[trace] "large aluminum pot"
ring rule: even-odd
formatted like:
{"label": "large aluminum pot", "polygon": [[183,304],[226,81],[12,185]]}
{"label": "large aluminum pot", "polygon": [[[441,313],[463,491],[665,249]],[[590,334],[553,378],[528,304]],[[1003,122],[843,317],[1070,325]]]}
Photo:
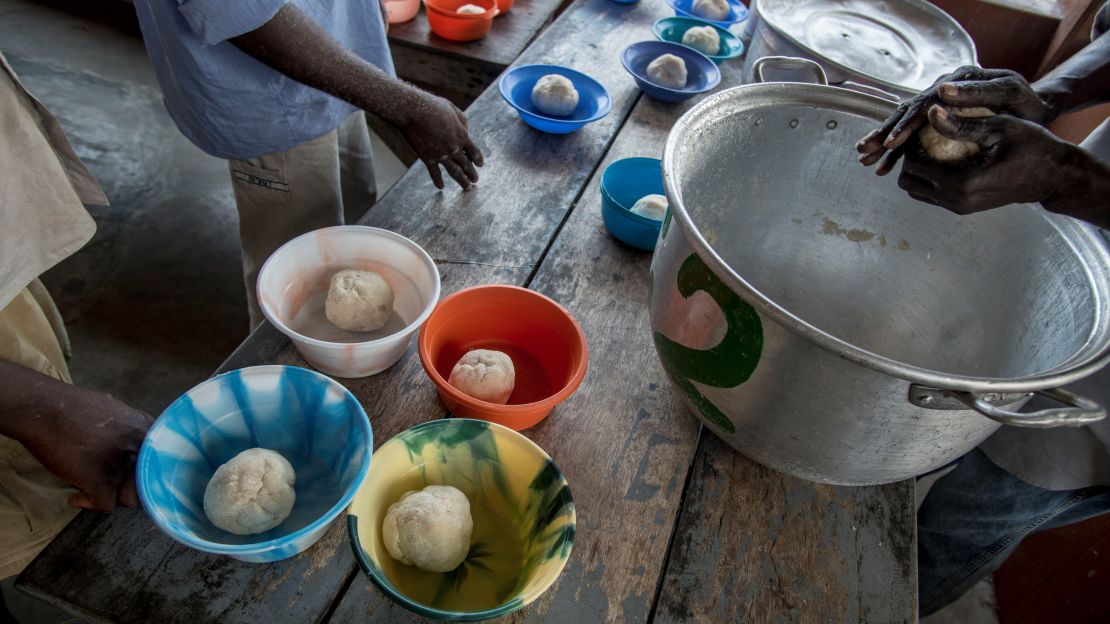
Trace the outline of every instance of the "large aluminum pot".
{"label": "large aluminum pot", "polygon": [[790,56],[814,60],[823,67],[831,83],[895,100],[912,96],[931,85],[936,78],[961,66],[976,64],[976,48],[968,33],[948,14],[924,0],[755,0],[744,34],[747,49],[744,68],[744,83],[754,82],[754,62],[765,56]]}
{"label": "large aluminum pot", "polygon": [[[1103,418],[1106,412],[1094,402],[1055,389],[1093,373],[1110,360],[1110,250],[1095,229],[1028,204],[963,217],[910,199],[891,176],[881,178],[857,163],[854,142],[889,114],[892,103],[846,89],[806,84],[744,85],[710,97],[684,115],[671,130],[662,160],[670,208],[652,264],[651,322],[657,349],[668,376],[703,423],[746,456],[784,472],[819,482],[859,485],[898,481],[939,467],[972,449],[1003,423],[1031,426],[1079,425]],[[1071,405],[1027,415],[1016,412],[1032,392],[1042,392]]]}

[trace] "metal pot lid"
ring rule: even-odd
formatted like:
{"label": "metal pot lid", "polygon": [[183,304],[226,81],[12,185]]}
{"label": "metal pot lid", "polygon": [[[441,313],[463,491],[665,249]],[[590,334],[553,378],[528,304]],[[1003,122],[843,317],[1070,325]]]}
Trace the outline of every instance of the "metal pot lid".
{"label": "metal pot lid", "polygon": [[790,41],[813,52],[822,61],[880,82],[916,91],[929,87],[938,77],[960,66],[976,64],[976,49],[969,35],[953,18],[928,2],[920,0],[758,0],[757,9],[760,18]]}

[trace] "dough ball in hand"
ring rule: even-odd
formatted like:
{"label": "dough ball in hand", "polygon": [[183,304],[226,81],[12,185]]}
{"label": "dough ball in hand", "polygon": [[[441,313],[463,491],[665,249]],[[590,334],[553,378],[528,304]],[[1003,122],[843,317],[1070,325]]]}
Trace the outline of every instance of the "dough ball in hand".
{"label": "dough ball in hand", "polygon": [[693,14],[702,18],[715,21],[723,21],[728,19],[729,15],[729,6],[727,0],[695,0],[691,8]]}
{"label": "dough ball in hand", "polygon": [[570,80],[564,76],[556,74],[550,74],[542,77],[537,81],[531,92],[532,103],[542,113],[554,116],[569,116],[577,106],[579,101],[579,94]]}
{"label": "dough ball in hand", "polygon": [[715,28],[711,26],[689,28],[684,34],[681,40],[682,44],[693,48],[707,55],[717,55],[720,50],[720,38],[719,34]]}
{"label": "dough ball in hand", "polygon": [[651,219],[662,220],[666,213],[668,206],[667,198],[663,195],[656,194],[652,194],[643,197],[638,200],[631,210],[631,212]]}
{"label": "dough ball in hand", "polygon": [[469,501],[461,491],[451,486],[429,485],[422,490],[407,492],[388,508],[382,527],[382,538],[388,552],[397,561],[431,572],[448,572],[458,567],[465,559],[469,551],[473,524]]}
{"label": "dough ball in hand", "polygon": [[237,535],[249,535],[265,532],[281,524],[290,514],[295,502],[295,472],[291,464],[278,452],[261,448],[253,448],[242,452],[218,468],[206,486],[203,502],[205,512],[209,519],[216,527]]}
{"label": "dough ball in hand", "polygon": [[465,4],[461,6],[456,10],[456,14],[481,14],[487,12],[483,7],[472,4]]}
{"label": "dough ball in hand", "polygon": [[394,292],[388,283],[380,274],[370,271],[348,269],[339,271],[332,276],[325,304],[325,314],[329,321],[341,329],[349,331],[372,331],[380,329],[385,325],[393,312]]}
{"label": "dough ball in hand", "polygon": [[464,393],[474,398],[491,403],[506,404],[513,391],[515,384],[515,369],[511,358],[503,352],[483,349],[476,349],[465,354],[454,366],[448,380],[450,384]]}
{"label": "dough ball in hand", "polygon": [[656,58],[649,63],[646,70],[647,77],[653,82],[662,86],[680,90],[685,87],[687,80],[687,70],[685,62],[682,58],[672,54],[666,53]]}
{"label": "dough ball in hand", "polygon": [[[926,123],[919,132],[920,141],[927,154],[937,161],[948,162],[960,161],[975,155],[980,151],[980,146],[976,143],[951,139],[942,135],[931,125]],[[959,117],[970,118],[979,118],[993,116],[993,110],[981,107],[971,107],[967,108],[954,107],[948,108],[948,112]]]}

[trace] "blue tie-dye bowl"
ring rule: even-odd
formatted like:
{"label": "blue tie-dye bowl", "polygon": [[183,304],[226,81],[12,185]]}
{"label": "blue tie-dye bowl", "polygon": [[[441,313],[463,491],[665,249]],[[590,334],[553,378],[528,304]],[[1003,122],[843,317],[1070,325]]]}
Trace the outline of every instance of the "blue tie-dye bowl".
{"label": "blue tie-dye bowl", "polygon": [[[136,466],[138,490],[144,509],[159,528],[178,542],[202,551],[227,555],[248,562],[271,562],[291,557],[313,545],[350,501],[368,473],[373,445],[371,428],[366,413],[352,394],[328,377],[306,369],[288,366],[258,366],[224,373],[197,386],[171,404],[153,424],[141,448]],[[296,469],[296,501],[291,514],[281,525],[261,534],[240,536],[219,529],[210,523],[203,509],[203,493],[215,469],[242,451],[256,446],[280,452]]]}

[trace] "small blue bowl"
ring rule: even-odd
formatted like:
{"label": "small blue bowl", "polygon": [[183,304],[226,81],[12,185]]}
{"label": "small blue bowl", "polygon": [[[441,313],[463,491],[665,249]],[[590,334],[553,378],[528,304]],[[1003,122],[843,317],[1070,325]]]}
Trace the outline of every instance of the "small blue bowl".
{"label": "small blue bowl", "polygon": [[637,157],[615,161],[607,167],[602,176],[600,185],[602,217],[607,229],[616,238],[629,245],[642,250],[653,251],[663,222],[632,213],[631,209],[640,198],[652,194],[665,195],[660,159]]}
{"label": "small blue bowl", "polygon": [[747,19],[749,15],[749,11],[747,7],[738,0],[727,0],[729,7],[729,14],[727,19],[719,21],[706,19],[698,16],[694,14],[692,8],[695,0],[666,0],[668,5],[674,10],[676,16],[691,18],[705,23],[709,23],[720,27],[726,29]]}
{"label": "small blue bowl", "polygon": [[[338,383],[321,374],[292,366],[261,366],[232,371],[207,380],[180,397],[165,410],[149,430],[140,451],[136,467],[138,492],[144,508],[155,524],[172,539],[200,551],[227,555],[247,562],[270,562],[288,558],[310,547],[323,535],[331,521],[346,508],[368,473],[372,451],[372,433],[367,415],[354,396]],[[239,453],[255,446],[278,451],[296,470],[296,501],[291,514],[282,524],[264,533],[242,536],[223,531],[210,523],[203,509],[204,490],[216,469]]]}
{"label": "small blue bowl", "polygon": [[[668,102],[679,102],[714,88],[721,82],[721,73],[715,63],[706,56],[698,51],[680,44],[666,41],[645,41],[632,44],[622,51],[621,60],[624,67],[631,75],[644,93],[658,100]],[[675,89],[656,84],[648,79],[646,75],[647,65],[656,58],[665,53],[675,54],[685,61],[688,74],[686,86],[682,89]]]}
{"label": "small blue bowl", "polygon": [[[537,130],[553,134],[565,134],[573,132],[587,124],[605,117],[611,109],[612,101],[605,87],[592,78],[580,72],[558,65],[536,64],[516,67],[503,74],[499,82],[499,90],[505,101],[517,111],[523,121]],[[573,112],[565,117],[556,117],[539,112],[532,103],[531,92],[537,81],[548,73],[562,75],[570,80],[579,93],[579,103]]]}
{"label": "small blue bowl", "polygon": [[723,28],[697,19],[685,17],[668,17],[656,21],[653,26],[653,32],[659,40],[681,44],[684,35],[690,28],[708,26],[714,27],[720,38],[720,48],[717,55],[705,55],[716,64],[740,56],[744,50],[744,46],[740,38]]}

